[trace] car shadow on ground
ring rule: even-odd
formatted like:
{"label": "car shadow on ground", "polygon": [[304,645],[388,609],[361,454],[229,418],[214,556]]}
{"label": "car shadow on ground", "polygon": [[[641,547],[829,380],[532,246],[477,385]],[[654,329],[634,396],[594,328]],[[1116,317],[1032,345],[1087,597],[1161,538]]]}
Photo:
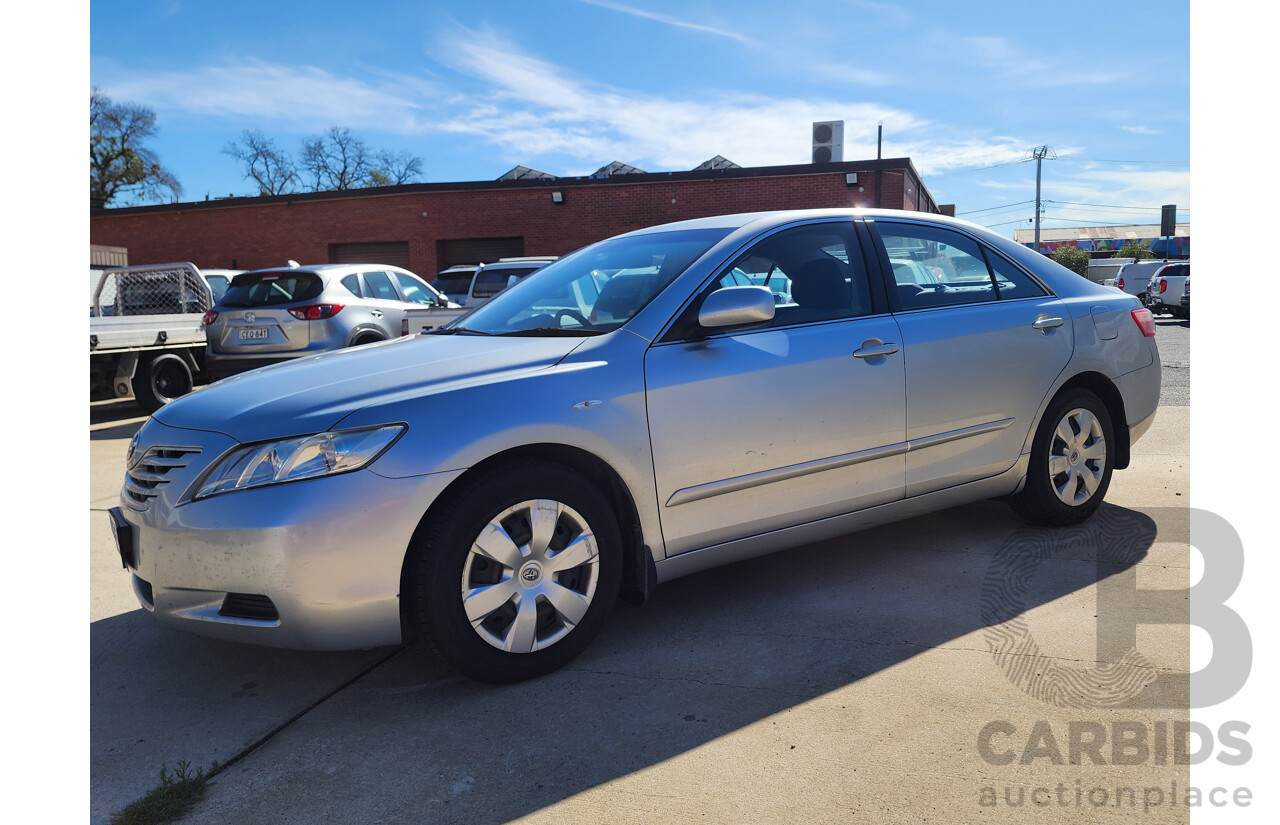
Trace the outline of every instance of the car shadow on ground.
{"label": "car shadow on ground", "polygon": [[[713,570],[665,584],[643,609],[619,605],[590,649],[564,670],[530,682],[507,686],[481,685],[453,674],[424,643],[357,654],[286,653],[209,641],[153,627],[138,611],[91,624],[94,665],[92,749],[96,759],[132,736],[126,725],[97,723],[117,718],[160,685],[171,699],[141,714],[149,729],[196,744],[247,699],[246,693],[318,692],[318,671],[378,665],[315,707],[218,780],[192,821],[221,821],[258,811],[288,811],[292,822],[328,821],[358,809],[365,821],[506,822],[656,764],[978,631],[985,636],[964,641],[966,656],[998,670],[1000,663],[972,651],[1010,652],[1007,629],[1025,612],[1091,586],[1142,561],[1157,538],[1157,524],[1144,513],[1107,505],[1084,526],[1052,530],[1027,526],[997,502],[983,502]],[[876,709],[850,706],[834,710],[834,723],[856,725]],[[137,666],[121,666],[115,646],[123,638]],[[249,740],[268,731],[275,720],[240,738]],[[248,792],[218,793],[222,782]]]}

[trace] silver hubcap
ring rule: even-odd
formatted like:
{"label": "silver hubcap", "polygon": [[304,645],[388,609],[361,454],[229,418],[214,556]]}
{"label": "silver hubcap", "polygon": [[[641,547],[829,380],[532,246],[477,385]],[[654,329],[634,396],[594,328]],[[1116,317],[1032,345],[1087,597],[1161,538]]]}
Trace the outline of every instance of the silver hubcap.
{"label": "silver hubcap", "polygon": [[569,506],[553,500],[526,500],[497,514],[481,531],[472,544],[463,569],[461,585],[462,604],[472,628],[491,646],[513,653],[527,653],[548,647],[563,638],[580,622],[591,604],[598,578],[598,553],[595,538],[586,520]]}
{"label": "silver hubcap", "polygon": [[1048,470],[1051,484],[1058,498],[1068,505],[1077,506],[1089,501],[1100,486],[1106,467],[1106,445],[1100,422],[1089,410],[1075,409],[1066,414],[1058,424],[1050,444]]}

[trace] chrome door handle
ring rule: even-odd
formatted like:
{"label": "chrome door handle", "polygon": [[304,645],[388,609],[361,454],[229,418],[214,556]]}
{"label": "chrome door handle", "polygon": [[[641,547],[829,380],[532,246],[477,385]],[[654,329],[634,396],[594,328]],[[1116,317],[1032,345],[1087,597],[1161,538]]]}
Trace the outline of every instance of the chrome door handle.
{"label": "chrome door handle", "polygon": [[376,310],[371,310],[370,315],[375,318],[379,318],[383,317],[383,312]]}
{"label": "chrome door handle", "polygon": [[1064,322],[1062,318],[1050,316],[1046,314],[1040,314],[1033,324],[1033,328],[1045,332],[1049,329],[1062,326]]}
{"label": "chrome door handle", "polygon": [[864,342],[863,347],[853,352],[852,355],[858,358],[867,358],[885,356],[898,352],[900,348],[899,344],[895,343],[881,343],[877,341],[871,340]]}

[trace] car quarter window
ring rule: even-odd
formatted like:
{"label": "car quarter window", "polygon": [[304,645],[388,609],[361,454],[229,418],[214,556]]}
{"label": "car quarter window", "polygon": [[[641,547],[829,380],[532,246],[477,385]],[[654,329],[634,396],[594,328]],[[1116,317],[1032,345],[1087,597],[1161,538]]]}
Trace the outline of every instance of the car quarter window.
{"label": "car quarter window", "polygon": [[1048,294],[1044,288],[1023,271],[993,251],[984,247],[984,252],[994,277],[997,290],[997,297],[1002,300],[1031,297],[1040,297]]}
{"label": "car quarter window", "polygon": [[368,290],[365,297],[383,300],[397,301],[401,300],[387,272],[380,271],[364,272],[364,279]]}
{"label": "car quarter window", "polygon": [[362,297],[362,293],[358,275],[353,273],[342,278],[339,283],[356,297]]}
{"label": "car quarter window", "polygon": [[397,280],[405,297],[406,301],[414,303],[435,305],[436,301],[430,290],[423,284],[419,282],[414,278],[405,274],[406,273],[393,273]]}
{"label": "car quarter window", "polygon": [[697,312],[706,297],[720,288],[734,286],[763,286],[772,293],[775,309],[774,320],[749,329],[769,329],[870,315],[873,310],[866,270],[852,225],[843,223],[821,223],[787,229],[760,240],[715,277],[703,290],[673,330],[675,337],[691,337],[697,329]]}

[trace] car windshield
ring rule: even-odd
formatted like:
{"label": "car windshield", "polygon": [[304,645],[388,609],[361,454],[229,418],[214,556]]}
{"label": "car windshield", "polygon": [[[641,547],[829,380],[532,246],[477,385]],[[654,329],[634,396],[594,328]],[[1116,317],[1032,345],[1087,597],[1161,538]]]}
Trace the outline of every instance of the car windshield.
{"label": "car windshield", "polygon": [[501,335],[596,335],[621,327],[695,260],[731,231],[727,228],[666,231],[613,238],[578,251],[551,264],[505,290],[477,310],[438,332]]}

